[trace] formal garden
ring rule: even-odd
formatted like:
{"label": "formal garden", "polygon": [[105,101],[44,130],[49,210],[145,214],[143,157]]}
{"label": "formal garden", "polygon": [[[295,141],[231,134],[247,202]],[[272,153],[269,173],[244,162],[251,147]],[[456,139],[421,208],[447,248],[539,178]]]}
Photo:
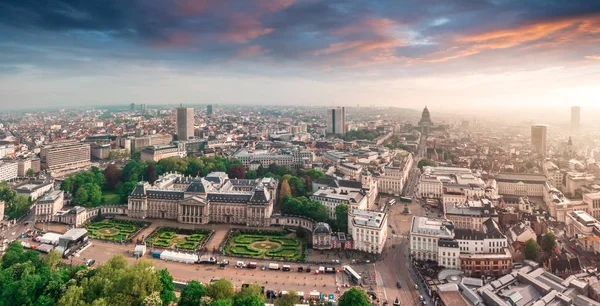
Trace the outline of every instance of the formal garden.
{"label": "formal garden", "polygon": [[224,255],[239,257],[255,258],[260,259],[270,259],[288,261],[306,261],[306,243],[301,239],[294,237],[286,232],[266,231],[247,231],[242,230],[235,231],[230,234],[223,250]]}
{"label": "formal garden", "polygon": [[148,224],[144,222],[123,220],[105,220],[101,221],[91,222],[85,226],[88,231],[88,237],[96,239],[100,239],[104,240],[122,242],[129,240],[141,229]]}
{"label": "formal garden", "polygon": [[164,227],[158,229],[152,233],[146,241],[147,245],[155,247],[194,251],[204,246],[212,234],[212,230],[205,230],[201,229],[197,230],[193,230],[169,228]]}

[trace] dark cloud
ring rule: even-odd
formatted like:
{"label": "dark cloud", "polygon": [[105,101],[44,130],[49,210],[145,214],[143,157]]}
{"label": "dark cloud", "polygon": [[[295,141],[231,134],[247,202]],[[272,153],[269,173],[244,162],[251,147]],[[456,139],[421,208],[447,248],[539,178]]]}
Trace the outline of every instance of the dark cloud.
{"label": "dark cloud", "polygon": [[[527,29],[528,25],[551,24],[557,20],[586,18],[600,14],[600,1],[578,0],[511,0],[381,0],[230,0],[106,0],[102,1],[48,0],[42,2],[31,0],[0,1],[0,34],[23,32],[44,37],[60,35],[53,44],[71,44],[87,49],[92,57],[96,55],[130,58],[179,60],[210,62],[226,59],[255,57],[291,61],[306,61],[317,65],[344,66],[355,66],[373,63],[393,63],[412,66],[420,62],[442,62],[471,56],[499,46],[503,48],[526,47],[543,43],[549,45],[558,40],[595,38],[598,33],[589,29],[580,35],[565,34],[570,28],[560,28],[542,37],[532,36],[523,40],[516,35],[499,43],[497,38],[490,39],[482,34],[509,29]],[[16,35],[5,41],[17,43],[35,43],[53,45],[52,39],[28,40]],[[1,54],[8,55],[11,51],[5,48]],[[589,27],[596,27],[597,23],[590,23]],[[571,27],[582,26],[574,22]]]}

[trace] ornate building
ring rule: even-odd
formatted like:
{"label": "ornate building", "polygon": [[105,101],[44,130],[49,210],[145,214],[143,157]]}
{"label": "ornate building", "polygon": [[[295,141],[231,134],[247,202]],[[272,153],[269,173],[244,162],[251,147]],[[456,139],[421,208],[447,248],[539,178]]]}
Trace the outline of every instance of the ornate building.
{"label": "ornate building", "polygon": [[176,220],[181,223],[200,224],[206,224],[210,222],[222,223],[243,224],[250,226],[269,226],[274,203],[276,200],[278,181],[271,178],[266,178],[250,180],[246,179],[230,179],[224,172],[213,172],[204,177],[191,178],[176,174],[169,174],[160,178],[153,186],[146,182],[140,182],[129,196],[128,205],[128,216],[136,218],[155,218]]}
{"label": "ornate building", "polygon": [[426,135],[428,134],[430,129],[433,125],[433,123],[430,117],[430,115],[429,111],[427,107],[425,107],[422,113],[422,116],[418,124],[421,129],[421,131],[422,135]]}

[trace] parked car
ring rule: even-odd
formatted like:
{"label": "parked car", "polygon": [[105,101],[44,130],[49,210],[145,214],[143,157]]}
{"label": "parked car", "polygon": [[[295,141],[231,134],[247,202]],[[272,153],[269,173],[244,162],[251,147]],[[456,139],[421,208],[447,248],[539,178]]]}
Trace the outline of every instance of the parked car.
{"label": "parked car", "polygon": [[419,290],[419,287],[416,283],[414,286],[415,290]]}
{"label": "parked car", "polygon": [[86,264],[86,266],[90,267],[94,265],[95,264],[95,260],[93,259],[88,259],[85,264]]}
{"label": "parked car", "polygon": [[397,288],[402,288],[401,282],[399,279],[397,282]]}

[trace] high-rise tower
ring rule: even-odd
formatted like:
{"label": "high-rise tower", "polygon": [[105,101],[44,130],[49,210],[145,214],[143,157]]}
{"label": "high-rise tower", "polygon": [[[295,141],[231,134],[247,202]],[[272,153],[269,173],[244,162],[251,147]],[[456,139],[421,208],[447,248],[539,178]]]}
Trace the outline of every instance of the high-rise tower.
{"label": "high-rise tower", "polygon": [[327,108],[327,133],[330,134],[345,135],[346,131],[345,112],[345,107],[336,107],[332,108]]}
{"label": "high-rise tower", "polygon": [[181,106],[176,109],[177,117],[177,140],[187,140],[194,137],[194,108],[185,108]]}
{"label": "high-rise tower", "polygon": [[213,115],[213,106],[211,105],[207,105],[207,116],[210,117]]}
{"label": "high-rise tower", "polygon": [[536,152],[544,156],[546,155],[547,145],[547,125],[535,125],[531,127],[531,141],[532,149]]}

